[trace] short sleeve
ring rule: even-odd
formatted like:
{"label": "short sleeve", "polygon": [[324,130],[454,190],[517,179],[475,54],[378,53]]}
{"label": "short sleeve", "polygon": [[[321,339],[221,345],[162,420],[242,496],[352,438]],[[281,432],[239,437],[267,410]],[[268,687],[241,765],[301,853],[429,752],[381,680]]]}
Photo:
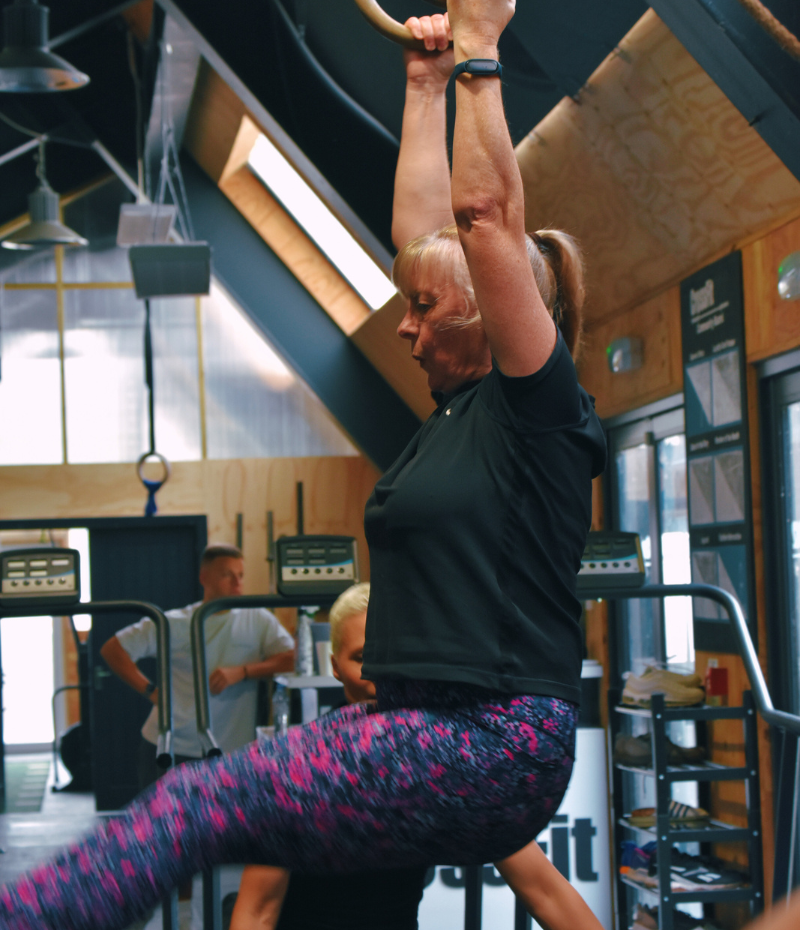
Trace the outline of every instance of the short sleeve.
{"label": "short sleeve", "polygon": [[261,653],[263,659],[276,654],[294,649],[294,639],[285,629],[274,614],[266,610],[260,611],[263,627],[261,638]]}
{"label": "short sleeve", "polygon": [[115,634],[122,646],[134,662],[144,658],[155,657],[157,653],[156,625],[152,619],[144,618],[138,622],[122,629]]}
{"label": "short sleeve", "polygon": [[554,349],[544,366],[532,375],[513,377],[502,374],[495,362],[491,374],[484,379],[479,389],[480,396],[491,414],[512,429],[539,432],[580,427],[593,415],[593,401],[579,385],[574,364],[560,330]]}

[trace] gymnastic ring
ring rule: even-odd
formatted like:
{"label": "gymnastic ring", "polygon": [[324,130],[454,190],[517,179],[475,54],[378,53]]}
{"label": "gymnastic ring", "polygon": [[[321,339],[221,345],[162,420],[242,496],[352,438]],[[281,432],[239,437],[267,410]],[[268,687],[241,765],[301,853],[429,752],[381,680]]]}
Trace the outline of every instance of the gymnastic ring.
{"label": "gymnastic ring", "polygon": [[[137,474],[141,483],[147,486],[146,482],[157,483],[159,487],[163,486],[169,479],[171,475],[171,466],[166,457],[155,451],[150,451],[141,455],[136,464]],[[144,465],[146,464],[147,460],[153,458],[159,460],[164,470],[164,476],[159,482],[152,482],[152,479],[146,479],[143,472]]]}
{"label": "gymnastic ring", "polygon": [[[161,454],[153,450],[145,453],[138,459],[136,465],[138,477],[146,491],[148,496],[145,508],[145,517],[153,517],[157,512],[157,506],[155,495],[169,479],[171,474],[171,467],[169,461]],[[148,479],[144,476],[143,469],[146,462],[151,457],[158,459],[162,464],[164,471],[163,477],[159,480]]]}
{"label": "gymnastic ring", "polygon": [[[382,9],[376,0],[354,0],[361,12],[376,30],[385,37],[407,48],[419,50],[424,50],[425,46],[423,41],[415,39],[406,26],[395,20]],[[446,0],[428,0],[434,4],[446,8]]]}

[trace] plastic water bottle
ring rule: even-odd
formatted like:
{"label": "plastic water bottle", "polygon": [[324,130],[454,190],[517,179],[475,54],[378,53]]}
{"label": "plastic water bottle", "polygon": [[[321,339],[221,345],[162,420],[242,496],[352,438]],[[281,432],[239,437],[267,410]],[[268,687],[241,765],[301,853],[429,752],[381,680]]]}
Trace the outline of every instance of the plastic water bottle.
{"label": "plastic water bottle", "polygon": [[290,710],[288,688],[283,684],[276,681],[273,693],[272,704],[273,721],[275,736],[285,733],[288,729]]}
{"label": "plastic water bottle", "polygon": [[310,625],[314,611],[301,607],[298,611],[298,620],[296,634],[296,657],[295,670],[298,676],[312,676],[314,667],[313,662],[313,639]]}

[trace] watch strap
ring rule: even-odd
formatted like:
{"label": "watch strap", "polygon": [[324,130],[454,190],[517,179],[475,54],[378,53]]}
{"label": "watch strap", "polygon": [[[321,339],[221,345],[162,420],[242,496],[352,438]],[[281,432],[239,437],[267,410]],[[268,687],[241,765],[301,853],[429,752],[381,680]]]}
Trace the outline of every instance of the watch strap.
{"label": "watch strap", "polygon": [[492,59],[468,59],[456,65],[452,73],[454,79],[463,74],[467,74],[478,77],[502,77],[502,67],[499,61]]}
{"label": "watch strap", "polygon": [[143,693],[144,695],[148,697],[154,693],[156,689],[156,685],[152,682],[148,682]]}

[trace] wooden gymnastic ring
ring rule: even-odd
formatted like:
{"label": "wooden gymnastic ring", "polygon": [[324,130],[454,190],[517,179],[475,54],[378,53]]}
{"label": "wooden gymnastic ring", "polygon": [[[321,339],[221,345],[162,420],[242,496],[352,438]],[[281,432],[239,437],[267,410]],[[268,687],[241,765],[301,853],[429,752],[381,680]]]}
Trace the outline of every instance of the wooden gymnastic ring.
{"label": "wooden gymnastic ring", "polygon": [[[376,30],[385,37],[407,48],[419,50],[425,50],[424,42],[414,38],[406,26],[395,20],[382,9],[376,0],[354,0],[361,12]],[[446,0],[428,0],[430,2],[446,8]]]}

